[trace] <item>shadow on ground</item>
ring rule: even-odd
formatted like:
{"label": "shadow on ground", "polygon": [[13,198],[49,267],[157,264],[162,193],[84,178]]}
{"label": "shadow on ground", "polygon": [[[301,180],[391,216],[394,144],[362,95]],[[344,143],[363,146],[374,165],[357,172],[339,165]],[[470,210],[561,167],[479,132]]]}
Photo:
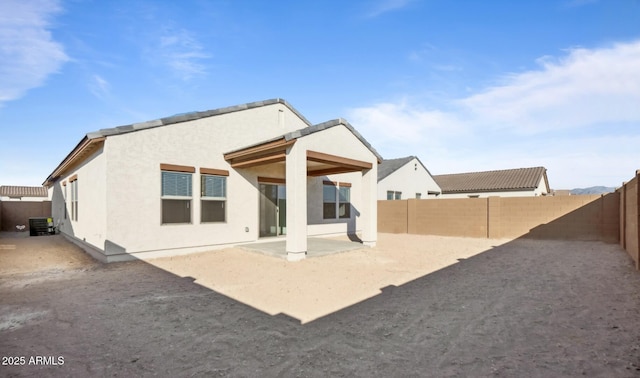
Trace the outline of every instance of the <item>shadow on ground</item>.
{"label": "shadow on ground", "polygon": [[[63,356],[64,366],[0,366],[1,376],[216,376],[481,376],[496,375],[519,376],[634,376],[640,373],[640,328],[640,279],[626,254],[617,245],[589,242],[515,240],[403,285],[385,288],[381,294],[304,325],[283,315],[271,316],[198,285],[143,262],[96,264],[73,270],[49,271],[43,280],[41,274],[7,274],[0,277],[0,350],[3,356]],[[0,265],[5,251],[0,249]]]}

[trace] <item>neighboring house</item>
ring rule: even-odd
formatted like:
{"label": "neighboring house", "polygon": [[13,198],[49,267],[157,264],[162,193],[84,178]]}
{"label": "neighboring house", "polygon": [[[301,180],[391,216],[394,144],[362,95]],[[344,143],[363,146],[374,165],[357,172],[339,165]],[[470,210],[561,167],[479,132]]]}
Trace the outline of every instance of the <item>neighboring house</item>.
{"label": "neighboring house", "polygon": [[466,173],[437,175],[433,176],[442,189],[442,193],[441,198],[470,198],[496,196],[507,197],[540,196],[548,195],[550,193],[546,170],[544,167],[535,167],[531,168],[524,168]]}
{"label": "neighboring house", "polygon": [[377,221],[377,165],[382,158],[347,121],[340,119],[312,125],[297,111],[281,98],[202,112],[196,112],[88,133],[43,183],[53,194],[52,212],[61,232],[96,257],[105,261],[117,261],[203,251],[214,248],[254,242],[268,237],[286,235],[286,251],[290,261],[305,258],[308,235],[354,234],[359,231],[364,245],[375,245]]}
{"label": "neighboring house", "polygon": [[440,188],[428,170],[416,156],[409,156],[408,157],[384,160],[378,165],[378,200],[395,200],[417,198],[434,198],[442,192]]}
{"label": "neighboring house", "polygon": [[0,186],[0,201],[27,201],[38,202],[45,201],[49,200],[47,188],[40,186],[41,187],[23,186]]}

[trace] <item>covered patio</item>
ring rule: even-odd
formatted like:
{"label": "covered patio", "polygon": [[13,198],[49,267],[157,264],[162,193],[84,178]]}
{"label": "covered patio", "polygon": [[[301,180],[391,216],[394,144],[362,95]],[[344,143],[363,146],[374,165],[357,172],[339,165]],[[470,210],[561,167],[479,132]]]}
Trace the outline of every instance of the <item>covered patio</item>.
{"label": "covered patio", "polygon": [[[280,177],[272,177],[286,187],[286,235],[283,240],[254,244],[263,246],[259,248],[278,256],[286,256],[289,261],[300,260],[311,254],[334,253],[336,248],[344,248],[326,241],[321,242],[308,237],[308,216],[307,212],[308,198],[307,177],[317,177],[326,180],[328,175],[337,175],[347,173],[360,173],[359,180],[361,204],[357,212],[361,228],[361,243],[357,246],[375,246],[377,236],[377,165],[382,159],[373,148],[344,120],[335,120],[299,131],[286,134],[281,137],[226,153],[223,158],[235,169],[264,168],[265,172],[282,172]],[[354,249],[354,243],[350,242],[346,250]],[[258,177],[263,180],[268,178]]]}
{"label": "covered patio", "polygon": [[[327,238],[311,237],[307,239],[307,250],[306,257],[309,258],[325,256],[365,248],[360,240],[339,240]],[[287,259],[286,242],[285,238],[279,238],[270,241],[248,244],[240,246],[241,248],[249,251],[280,258]]]}

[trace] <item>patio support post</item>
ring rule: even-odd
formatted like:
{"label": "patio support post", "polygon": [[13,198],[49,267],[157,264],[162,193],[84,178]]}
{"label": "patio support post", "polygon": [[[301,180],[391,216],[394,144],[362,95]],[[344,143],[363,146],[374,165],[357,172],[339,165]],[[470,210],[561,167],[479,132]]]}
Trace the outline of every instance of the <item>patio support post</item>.
{"label": "patio support post", "polygon": [[286,199],[287,203],[286,210],[287,227],[286,244],[287,259],[290,261],[297,261],[305,258],[307,250],[307,179],[306,152],[301,143],[297,143],[288,148],[286,155]]}
{"label": "patio support post", "polygon": [[361,211],[362,233],[362,238],[363,244],[372,247],[376,246],[377,236],[377,165],[374,163],[373,168],[362,171],[362,207]]}

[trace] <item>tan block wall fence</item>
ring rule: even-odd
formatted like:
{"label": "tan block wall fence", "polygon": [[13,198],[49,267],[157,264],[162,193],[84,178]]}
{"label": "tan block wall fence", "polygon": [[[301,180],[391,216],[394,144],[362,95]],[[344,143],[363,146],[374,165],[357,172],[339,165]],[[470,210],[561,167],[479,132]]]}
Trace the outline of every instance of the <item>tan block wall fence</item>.
{"label": "tan block wall fence", "polygon": [[524,237],[542,239],[585,240],[600,240],[608,242],[617,242],[619,237],[619,193],[614,193],[603,196],[595,195],[545,197],[492,197],[486,198],[421,200],[379,201],[378,210],[378,232],[421,234],[483,238],[513,238]]}
{"label": "tan block wall fence", "polygon": [[635,263],[636,268],[640,270],[640,170],[637,169],[635,177],[611,194],[546,197],[500,197],[457,199],[441,199],[386,201],[378,201],[378,232],[421,234],[483,238],[527,238],[618,242],[628,253]]}
{"label": "tan block wall fence", "polygon": [[639,234],[640,218],[640,192],[639,188],[640,176],[640,170],[637,170],[635,178],[626,183],[616,191],[620,196],[619,209],[619,224],[620,222],[619,237],[620,245],[625,249],[634,261],[637,269],[640,269],[640,238]]}
{"label": "tan block wall fence", "polygon": [[26,225],[25,231],[29,231],[29,217],[51,217],[51,201],[34,202],[18,201],[0,201],[0,231],[16,231],[15,225]]}

